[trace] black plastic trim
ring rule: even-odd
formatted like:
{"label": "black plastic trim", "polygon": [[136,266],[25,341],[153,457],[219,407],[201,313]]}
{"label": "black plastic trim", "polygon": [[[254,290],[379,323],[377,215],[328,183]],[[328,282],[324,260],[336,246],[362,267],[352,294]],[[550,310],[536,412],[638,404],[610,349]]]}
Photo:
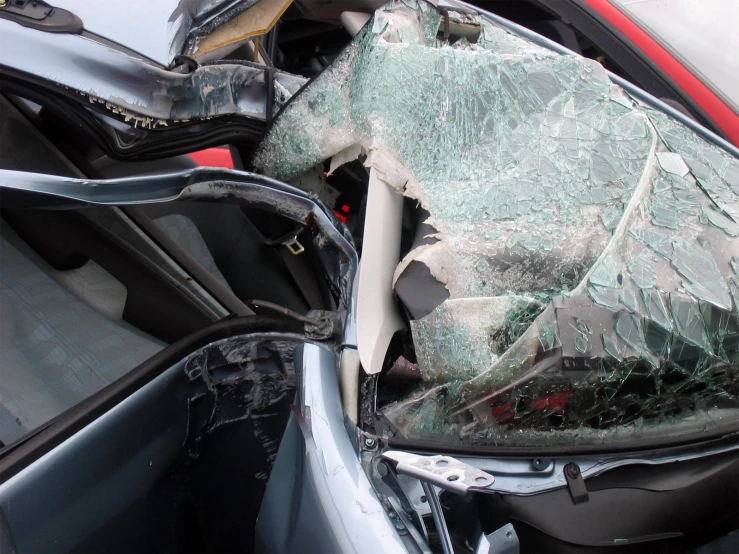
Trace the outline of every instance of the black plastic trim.
{"label": "black plastic trim", "polygon": [[437,452],[442,451],[451,455],[455,454],[462,455],[526,458],[543,456],[550,457],[607,455],[614,456],[635,456],[642,455],[653,457],[657,451],[661,457],[687,451],[706,450],[739,443],[739,421],[733,421],[707,432],[698,432],[680,437],[668,437],[637,439],[624,443],[577,445],[506,446],[457,444],[440,441],[407,439],[396,437],[388,439],[389,448],[422,452]]}

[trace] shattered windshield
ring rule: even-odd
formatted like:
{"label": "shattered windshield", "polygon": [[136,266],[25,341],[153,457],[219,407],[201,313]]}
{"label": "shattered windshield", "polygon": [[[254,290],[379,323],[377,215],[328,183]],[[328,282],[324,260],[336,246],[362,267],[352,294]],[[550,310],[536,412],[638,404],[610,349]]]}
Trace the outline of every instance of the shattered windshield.
{"label": "shattered windshield", "polygon": [[414,360],[407,361],[420,376],[412,389],[379,408],[391,431],[403,437],[511,445],[589,444],[703,432],[738,421],[739,289],[739,161],[677,121],[640,103],[612,82],[597,61],[554,53],[471,13],[440,12],[428,4],[407,0],[382,7],[337,60],[287,104],[256,153],[254,164],[268,176],[294,180],[332,157],[332,167],[359,157],[379,179],[426,210],[431,231],[398,262],[396,286],[413,263],[426,267],[429,285],[442,283],[448,294],[444,301],[419,315],[408,309]]}

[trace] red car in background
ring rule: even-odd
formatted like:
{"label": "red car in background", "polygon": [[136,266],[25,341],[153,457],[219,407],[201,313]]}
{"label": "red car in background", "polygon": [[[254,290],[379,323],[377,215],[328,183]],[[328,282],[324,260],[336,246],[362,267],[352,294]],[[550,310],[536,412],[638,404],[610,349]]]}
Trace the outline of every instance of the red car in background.
{"label": "red car in background", "polygon": [[584,2],[572,2],[592,11],[592,16],[600,20],[604,26],[611,26],[613,33],[622,37],[624,46],[650,60],[655,71],[682,93],[683,101],[690,106],[688,111],[696,111],[702,116],[703,122],[736,145],[739,145],[739,74],[729,69],[736,66],[739,48],[739,38],[736,33],[736,26],[739,21],[739,2],[723,0],[584,0]]}

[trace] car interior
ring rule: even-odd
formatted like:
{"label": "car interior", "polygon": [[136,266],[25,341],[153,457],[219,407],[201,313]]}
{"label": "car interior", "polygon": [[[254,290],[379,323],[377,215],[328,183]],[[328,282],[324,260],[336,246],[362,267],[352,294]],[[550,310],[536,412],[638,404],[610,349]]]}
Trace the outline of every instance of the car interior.
{"label": "car interior", "polygon": [[[335,310],[338,300],[324,278],[308,227],[297,229],[297,236],[307,255],[296,257],[278,239],[295,230],[295,223],[252,206],[209,202],[165,202],[134,206],[54,206],[61,209],[38,209],[38,196],[3,191],[0,206],[0,479],[8,482],[0,501],[0,550],[31,552],[253,552],[256,519],[274,458],[289,417],[295,390],[295,361],[300,355],[300,344],[287,339],[259,340],[233,362],[224,354],[230,336],[303,332],[303,325],[293,317],[251,303],[264,300],[301,315],[313,310]],[[103,179],[186,170],[197,164],[181,153],[156,159],[121,160],[101,148],[58,114],[64,107],[39,104],[14,92],[0,97],[0,169]],[[658,475],[625,475],[649,494],[628,496],[643,515],[645,534],[649,531],[655,492],[676,506],[666,517],[681,517],[689,501],[706,508],[698,524],[686,517],[684,527],[695,526],[696,544],[734,529],[737,505],[721,491],[739,472],[737,461],[728,455],[717,464],[692,463],[677,485]],[[574,521],[565,489],[531,503],[522,498],[443,496],[447,510],[459,514],[449,527],[461,528],[480,513],[489,532],[508,520],[500,515],[515,513],[529,533],[528,551],[572,551],[587,530],[600,524],[592,518]],[[273,61],[276,67],[310,78],[320,73],[352,39],[335,19],[305,20],[295,5],[282,17]],[[534,2],[490,2],[483,5],[627,76],[628,72],[591,40],[580,35]],[[358,160],[325,177],[335,193],[335,210],[346,222],[360,253],[368,175]],[[446,291],[420,264],[410,264],[395,288],[407,319],[424,317],[444,300]],[[428,232],[425,213],[410,201],[405,204],[401,254],[419,246]],[[607,516],[620,490],[610,477],[601,480],[600,504],[593,517]],[[393,341],[387,363],[402,355],[413,361],[412,346],[400,335]],[[58,449],[51,465],[20,475],[21,469],[52,449]],[[230,148],[239,169],[256,144],[248,140]],[[186,356],[203,347],[210,358],[196,371],[188,371]],[[219,369],[235,367],[250,369],[233,382],[218,381]],[[396,382],[398,396],[421,375],[382,376]],[[610,514],[612,525],[627,527],[622,514]],[[1,508],[13,501],[12,520]],[[228,57],[244,58],[239,49]],[[562,516],[541,519],[540,513]]]}
{"label": "car interior", "polygon": [[[303,332],[302,322],[250,306],[250,299],[264,300],[304,315],[310,309],[334,309],[335,300],[314,269],[302,270],[300,284],[287,266],[281,243],[271,244],[264,234],[277,237],[295,225],[280,217],[244,206],[201,202],[151,204],[140,206],[38,209],[38,197],[4,191],[0,213],[0,365],[0,436],[4,477],[9,477],[30,461],[12,459],[19,449],[47,427],[87,427],[79,445],[64,443],[69,455],[54,457],[53,467],[32,479],[17,483],[11,536],[24,551],[150,552],[249,551],[253,548],[254,521],[294,394],[290,351],[270,350],[268,341],[262,341],[250,363],[281,387],[281,395],[251,403],[243,401],[255,388],[254,378],[228,384],[227,395],[182,371],[182,358],[201,347],[228,336],[260,332]],[[75,176],[78,172],[11,102],[0,99],[0,139],[3,168]],[[302,263],[318,265],[309,236],[300,236],[308,255],[301,258]],[[99,171],[107,177],[142,171],[112,166]],[[187,157],[168,163],[169,170],[195,166]],[[228,397],[241,402],[221,417]],[[96,417],[115,404],[118,408],[101,419]],[[35,455],[55,446],[52,438]],[[142,479],[141,464],[153,469]],[[34,503],[35,494],[44,494],[44,502]],[[71,508],[67,502],[81,503],[85,508]],[[245,417],[254,410],[260,417]]]}

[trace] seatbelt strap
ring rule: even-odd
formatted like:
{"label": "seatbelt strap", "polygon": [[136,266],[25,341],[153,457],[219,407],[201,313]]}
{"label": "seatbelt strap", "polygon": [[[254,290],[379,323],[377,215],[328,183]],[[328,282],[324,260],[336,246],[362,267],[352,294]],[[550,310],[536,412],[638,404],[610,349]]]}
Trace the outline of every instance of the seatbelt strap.
{"label": "seatbelt strap", "polygon": [[319,310],[324,308],[322,298],[316,281],[314,272],[307,258],[303,252],[295,253],[293,249],[286,245],[279,246],[279,252],[289,272],[307,303],[310,308]]}

